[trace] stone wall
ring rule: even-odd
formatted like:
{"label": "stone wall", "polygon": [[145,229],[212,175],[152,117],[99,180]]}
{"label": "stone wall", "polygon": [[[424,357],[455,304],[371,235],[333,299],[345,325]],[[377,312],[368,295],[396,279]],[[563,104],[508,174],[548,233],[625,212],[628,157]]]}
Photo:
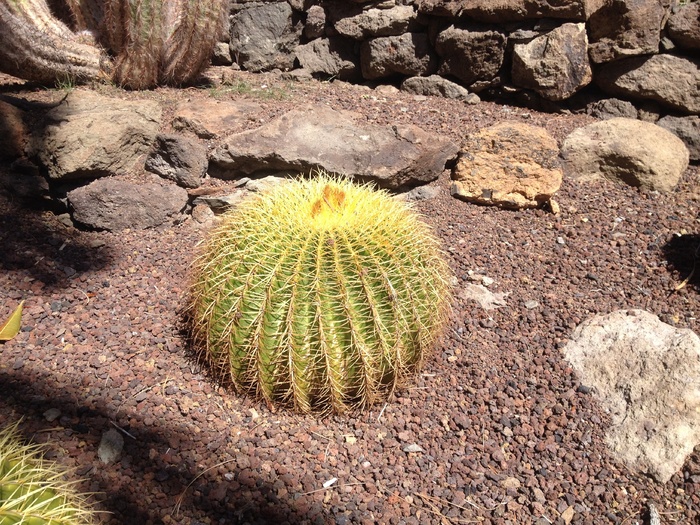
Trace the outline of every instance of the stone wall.
{"label": "stone wall", "polygon": [[681,116],[700,114],[700,2],[676,0],[301,0],[276,1],[233,0],[229,43],[221,45],[214,59],[220,64],[233,63],[244,69],[259,72],[275,69],[355,82],[369,81],[399,85],[410,77],[440,77],[456,83],[483,98],[514,98],[523,103],[567,107],[595,98],[615,97],[616,103],[600,109],[619,114],[645,108],[656,119],[665,114]]}

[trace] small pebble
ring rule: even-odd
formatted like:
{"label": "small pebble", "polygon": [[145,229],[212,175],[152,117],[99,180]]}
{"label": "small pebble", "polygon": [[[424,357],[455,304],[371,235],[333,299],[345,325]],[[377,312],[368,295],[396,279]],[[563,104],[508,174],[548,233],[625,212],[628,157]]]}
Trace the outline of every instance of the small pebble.
{"label": "small pebble", "polygon": [[103,434],[98,450],[98,456],[102,463],[107,464],[114,463],[121,457],[121,453],[124,445],[124,440],[120,432],[115,429],[110,429]]}
{"label": "small pebble", "polygon": [[59,418],[61,416],[61,412],[60,410],[55,408],[53,408],[46,410],[43,414],[43,415],[47,422],[52,422]]}

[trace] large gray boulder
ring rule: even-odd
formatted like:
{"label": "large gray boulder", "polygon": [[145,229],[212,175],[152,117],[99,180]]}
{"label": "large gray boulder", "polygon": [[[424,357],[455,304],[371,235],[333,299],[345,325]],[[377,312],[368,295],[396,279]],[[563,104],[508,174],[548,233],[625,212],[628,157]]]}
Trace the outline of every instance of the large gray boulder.
{"label": "large gray boulder", "polygon": [[455,17],[463,15],[480,22],[497,23],[520,21],[531,19],[554,18],[584,21],[603,4],[604,0],[582,0],[572,1],[550,0],[416,0],[419,12],[435,16]]}
{"label": "large gray boulder", "polygon": [[576,328],[564,350],[564,354],[578,375],[583,385],[591,388],[596,398],[610,415],[611,423],[606,432],[606,443],[613,455],[632,469],[652,476],[661,483],[665,483],[679,470],[700,440],[700,338],[690,330],[676,328],[662,322],[653,314],[639,310],[622,310],[592,318]]}
{"label": "large gray boulder", "polygon": [[317,168],[363,180],[373,180],[383,187],[394,188],[413,186],[436,179],[444,169],[447,161],[456,156],[457,146],[447,139],[433,135],[413,125],[380,126],[367,124],[356,113],[334,110],[324,105],[310,105],[293,110],[256,129],[232,135],[210,154],[209,175],[229,179],[272,172],[307,172]]}
{"label": "large gray boulder", "polygon": [[586,108],[586,113],[595,118],[602,119],[607,119],[621,117],[635,119],[638,117],[638,110],[631,102],[615,98],[604,99],[596,100],[588,104]]}
{"label": "large gray boulder", "polygon": [[363,77],[367,79],[375,79],[398,74],[410,76],[419,75],[429,75],[437,71],[438,58],[432,50],[427,33],[406,33],[399,36],[382,37],[366,40],[361,47],[361,65]]}
{"label": "large gray boulder", "polygon": [[341,80],[359,80],[361,76],[359,55],[355,50],[355,42],[343,37],[317,38],[309,43],[296,46],[295,53],[302,68],[314,74],[318,74],[337,78]]}
{"label": "large gray boulder", "polygon": [[531,89],[548,100],[559,101],[566,99],[591,82],[592,73],[588,57],[588,43],[585,24],[567,23],[525,44],[515,44],[513,54],[512,80],[515,85]]}
{"label": "large gray boulder", "polygon": [[667,32],[674,44],[681,48],[692,50],[700,50],[700,3],[696,2],[692,2],[678,7],[676,11],[669,18],[667,24]]}
{"label": "large gray boulder", "polygon": [[479,80],[490,80],[496,77],[503,63],[506,44],[506,36],[499,31],[479,26],[472,26],[466,29],[451,26],[439,33],[434,47],[443,60],[438,72],[439,74],[458,78],[464,85],[468,86]]}
{"label": "large gray boulder", "polygon": [[51,179],[70,179],[93,178],[109,175],[117,175],[142,166],[143,156],[149,152],[160,126],[161,109],[158,103],[150,100],[127,100],[105,97],[88,90],[73,90],[62,103],[47,114],[47,123],[34,148],[40,163],[46,168]]}
{"label": "large gray boulder", "polygon": [[451,192],[453,196],[474,203],[513,209],[537,207],[550,201],[562,182],[562,172],[559,166],[559,149],[557,141],[543,128],[517,122],[504,122],[481,130],[469,136],[462,146],[452,176]]}
{"label": "large gray boulder", "polygon": [[412,6],[395,6],[389,9],[382,9],[372,8],[350,17],[342,18],[334,23],[334,28],[339,34],[357,40],[362,40],[369,38],[401,35],[415,28],[417,15]]}
{"label": "large gray boulder", "polygon": [[566,138],[561,149],[562,163],[565,176],[587,181],[604,178],[623,182],[636,187],[663,192],[670,192],[675,188],[689,163],[689,152],[683,142],[673,134],[660,126],[648,122],[624,118],[613,118],[576,129]]}
{"label": "large gray boulder", "polygon": [[668,11],[668,2],[662,2],[658,0],[609,0],[602,7],[592,14],[588,24],[590,35],[590,45],[589,52],[591,60],[596,63],[603,63],[633,56],[658,53],[662,26]]}
{"label": "large gray boulder", "polygon": [[279,2],[267,4],[254,4],[250,7],[246,6],[232,17],[230,39],[230,47],[231,53],[236,62],[244,69],[255,72],[268,71],[276,68],[283,70],[291,69],[294,64],[294,49],[300,42],[302,27],[293,22],[291,6],[286,2]]}
{"label": "large gray boulder", "polygon": [[637,57],[606,64],[597,72],[595,79],[600,88],[611,94],[639,100],[652,100],[687,114],[700,114],[700,60],[687,58],[666,54],[659,54],[646,57]]}
{"label": "large gray boulder", "polygon": [[188,203],[188,195],[186,190],[172,184],[144,183],[140,184],[113,178],[102,178],[69,192],[67,196],[74,221],[89,228],[113,231],[128,229],[147,229],[180,219]]}

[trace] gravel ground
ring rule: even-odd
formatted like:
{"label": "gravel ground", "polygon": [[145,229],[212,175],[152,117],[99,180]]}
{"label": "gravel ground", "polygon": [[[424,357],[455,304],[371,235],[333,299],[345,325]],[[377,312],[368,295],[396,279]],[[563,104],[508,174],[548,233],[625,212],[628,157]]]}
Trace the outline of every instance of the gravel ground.
{"label": "gravel ground", "polygon": [[[77,231],[62,224],[54,214],[3,195],[0,199],[0,317],[5,317],[19,300],[26,299],[22,333],[0,348],[0,424],[24,417],[21,427],[26,438],[48,444],[48,457],[77,470],[82,489],[93,492],[102,523],[127,524],[356,524],[647,524],[650,503],[658,509],[663,523],[700,523],[700,446],[668,484],[660,485],[614,461],[604,447],[604,432],[609,420],[563,359],[561,349],[575,326],[588,317],[622,308],[644,308],[676,326],[697,329],[698,279],[675,293],[674,288],[690,274],[697,245],[698,167],[692,166],[672,195],[651,194],[606,182],[585,185],[566,179],[557,197],[562,212],[556,216],[543,210],[509,211],[467,204],[449,196],[449,172],[432,184],[440,189],[438,197],[415,204],[442,238],[458,282],[453,314],[446,334],[412,387],[366,413],[322,418],[270,411],[264,404],[222,391],[197,367],[181,334],[181,315],[194,248],[206,231],[193,221],[151,230],[114,233]],[[160,99],[167,111],[179,100],[210,96],[256,100],[265,107],[259,118],[266,119],[307,100],[362,112],[370,122],[411,122],[459,141],[469,132],[509,118],[544,126],[559,140],[591,119],[580,115],[543,113],[485,102],[475,106],[335,83],[290,83],[272,75],[240,75],[235,86],[125,93],[110,87],[95,88],[113,96]],[[506,294],[504,306],[487,312],[461,291],[477,275],[493,278],[492,292]],[[7,96],[45,103],[59,100],[66,93],[34,88],[5,78],[0,90]],[[117,426],[126,440],[120,461],[105,466],[96,456],[102,433]]]}

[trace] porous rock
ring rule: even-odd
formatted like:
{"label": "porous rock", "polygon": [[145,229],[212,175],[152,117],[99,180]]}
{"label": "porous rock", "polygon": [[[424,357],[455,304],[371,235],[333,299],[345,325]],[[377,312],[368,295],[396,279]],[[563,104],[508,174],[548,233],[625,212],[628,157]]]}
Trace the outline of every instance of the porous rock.
{"label": "porous rock", "polygon": [[675,45],[682,48],[692,50],[696,50],[700,49],[700,3],[696,2],[691,2],[681,6],[678,6],[676,12],[670,15],[667,25],[667,31],[669,36]]}
{"label": "porous rock", "polygon": [[403,81],[401,85],[401,90],[413,94],[427,96],[438,96],[462,101],[469,104],[477,104],[480,100],[477,94],[471,93],[465,88],[439,75],[431,75],[426,77],[418,76],[408,78]]}
{"label": "porous rock", "polygon": [[525,44],[515,44],[513,54],[512,78],[514,85],[532,89],[547,100],[560,101],[566,99],[591,82],[592,73],[588,57],[588,43],[585,25],[581,23],[577,24],[567,23]]}
{"label": "porous rock", "polygon": [[700,114],[700,60],[665,54],[631,58],[606,64],[600,68],[594,79],[599,87],[610,94],[638,100],[654,100],[665,106],[679,110],[686,114]]}
{"label": "porous rock", "polygon": [[448,76],[452,75],[468,86],[479,80],[491,80],[496,76],[503,62],[507,37],[502,32],[479,26],[471,26],[467,28],[458,28],[451,26],[438,34],[435,46],[437,53],[442,57],[443,61],[437,73]]}
{"label": "porous rock", "polygon": [[406,33],[399,36],[380,37],[368,40],[362,43],[361,50],[361,65],[363,77],[367,79],[374,79],[399,74],[412,76],[417,75],[428,75],[437,71],[438,57],[432,50],[427,33]]}
{"label": "porous rock", "polygon": [[337,78],[341,80],[358,80],[361,76],[359,62],[359,55],[355,50],[355,44],[352,40],[342,37],[317,38],[310,42],[296,47],[295,54],[302,68],[314,74],[319,74]]}
{"label": "porous rock", "polygon": [[388,36],[397,36],[408,32],[415,24],[417,15],[412,6],[395,6],[389,9],[382,9],[372,8],[353,16],[342,18],[334,23],[334,28],[339,34],[358,40],[362,40],[368,38]]}
{"label": "porous rock", "polygon": [[615,98],[609,98],[594,101],[586,106],[586,113],[593,117],[600,119],[608,119],[618,117],[636,119],[638,115],[637,109],[631,102]]}
{"label": "porous rock", "polygon": [[586,181],[604,178],[620,181],[636,187],[664,192],[671,191],[678,183],[689,162],[689,152],[683,142],[670,132],[655,124],[638,120],[623,118],[613,118],[576,129],[566,138],[561,150],[563,161],[562,165],[565,175]]}
{"label": "porous rock", "polygon": [[51,179],[76,179],[115,175],[132,170],[139,162],[143,162],[142,156],[148,153],[160,126],[161,108],[156,102],[145,100],[125,100],[106,97],[88,90],[74,90],[56,107],[47,113],[47,124],[37,143],[33,146],[41,163],[46,168]]}
{"label": "porous rock", "polygon": [[697,161],[700,160],[700,116],[694,115],[689,116],[667,116],[663,117],[656,122],[658,125],[668,130],[681,139],[688,149],[691,160]]}
{"label": "porous rock", "polygon": [[155,183],[137,184],[123,180],[111,178],[102,178],[68,192],[67,196],[74,221],[90,228],[113,231],[128,229],[146,229],[179,219],[188,202],[187,190],[172,184],[162,185]]}
{"label": "porous rock", "polygon": [[676,328],[662,322],[653,314],[640,310],[620,310],[587,320],[576,328],[564,349],[564,354],[578,375],[583,385],[589,387],[611,418],[611,424],[606,433],[606,444],[618,459],[634,470],[649,474],[662,483],[667,482],[683,465],[686,458],[700,442],[700,338],[690,330]]}
{"label": "porous rock", "polygon": [[443,170],[447,161],[456,156],[457,146],[449,140],[429,133],[414,125],[398,124],[391,126],[371,125],[363,122],[356,113],[334,110],[324,105],[317,104],[303,107],[290,111],[258,128],[229,136],[223,144],[214,150],[210,156],[209,174],[213,176],[230,179],[252,174],[278,172],[305,172],[320,168],[331,173],[337,173],[364,180],[375,180],[381,186],[391,188],[416,185],[436,179]]}
{"label": "porous rock", "polygon": [[268,71],[277,68],[282,70],[291,69],[294,63],[294,48],[300,43],[301,31],[301,26],[294,24],[292,17],[292,8],[286,1],[266,4],[254,4],[249,7],[245,7],[232,17],[230,44],[231,55],[239,65],[247,70],[255,72]]}
{"label": "porous rock", "polygon": [[181,135],[173,134],[159,134],[156,138],[154,148],[144,164],[146,169],[164,178],[175,182],[179,185],[186,188],[195,188],[201,185],[202,178],[206,172],[208,161],[206,147],[197,141]]}
{"label": "porous rock", "polygon": [[559,148],[556,140],[543,128],[517,122],[507,121],[481,130],[469,136],[461,148],[458,160],[452,174],[451,192],[453,196],[471,202],[516,209],[537,207],[549,201],[561,185],[562,177],[558,159]]}
{"label": "porous rock", "polygon": [[510,22],[544,18],[557,18],[583,21],[602,5],[604,0],[561,1],[553,0],[417,0],[418,12],[435,16],[455,17],[460,15],[464,15],[481,22],[496,23]]}
{"label": "porous rock", "polygon": [[589,55],[594,63],[603,63],[633,56],[658,53],[661,34],[662,23],[667,15],[668,3],[657,0],[609,0],[591,15],[588,25],[590,32],[590,40]]}

